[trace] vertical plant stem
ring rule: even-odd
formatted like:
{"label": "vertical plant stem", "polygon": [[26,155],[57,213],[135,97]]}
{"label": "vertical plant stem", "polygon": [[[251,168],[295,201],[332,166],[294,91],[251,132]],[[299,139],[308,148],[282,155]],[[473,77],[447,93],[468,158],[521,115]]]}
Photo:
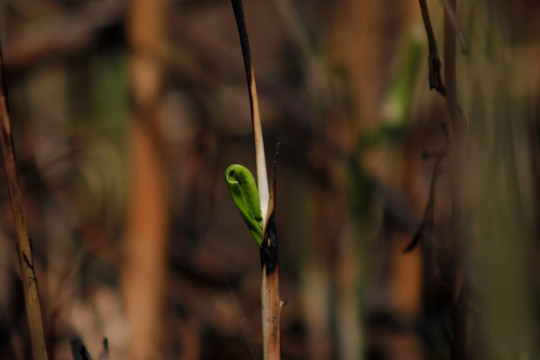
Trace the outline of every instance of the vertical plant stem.
{"label": "vertical plant stem", "polygon": [[271,272],[267,269],[269,268],[265,263],[262,270],[262,283],[261,290],[263,313],[263,360],[280,360],[280,321],[281,303],[279,297],[279,267],[276,265],[275,269]]}
{"label": "vertical plant stem", "polygon": [[254,72],[251,58],[249,42],[241,0],[231,0],[240,39],[249,93],[255,148],[257,172],[257,182],[260,199],[260,205],[264,223],[263,240],[260,250],[260,257],[262,270],[261,293],[263,341],[263,360],[280,360],[280,314],[282,305],[279,295],[279,280],[278,247],[274,218],[277,160],[274,163],[272,190],[269,191],[267,175],[262,130]]}
{"label": "vertical plant stem", "polygon": [[0,113],[2,125],[2,130],[1,143],[11,203],[12,212],[17,238],[17,250],[26,310],[34,360],[46,360],[47,356],[42,319],[41,309],[39,300],[38,281],[35,273],[31,243],[28,234],[26,218],[23,206],[21,190],[19,185],[14,152],[13,138],[10,118],[7,107],[5,80],[3,70],[3,58],[0,50]]}
{"label": "vertical plant stem", "polygon": [[[269,230],[267,234],[274,233],[264,238],[261,250],[262,280],[261,290],[263,329],[263,360],[276,360],[280,359],[280,320],[281,304],[279,296],[279,266],[277,262],[277,241],[275,237],[275,230]],[[268,226],[274,226],[273,213]]]}
{"label": "vertical plant stem", "polygon": [[[455,137],[461,133],[463,120],[457,98],[456,61],[456,32],[455,27],[450,17],[446,15],[444,24],[445,46],[445,79],[447,90],[447,104],[451,117],[451,121],[448,127],[448,133],[450,141],[449,161],[450,169],[451,204],[453,262],[454,266],[453,281],[453,303],[452,315],[453,331],[452,360],[464,360],[466,356],[467,324],[468,292],[464,279],[463,262],[463,247],[461,238],[462,234],[461,214],[458,183],[458,150],[459,140]],[[456,0],[449,0],[450,9],[455,13]]]}
{"label": "vertical plant stem", "polygon": [[268,218],[266,221],[262,244],[260,250],[260,255],[262,270],[262,281],[261,288],[263,331],[263,360],[280,360],[280,316],[282,304],[279,293],[279,274],[278,245],[274,220],[277,168],[277,160],[274,160],[274,167],[272,185],[269,201]]}

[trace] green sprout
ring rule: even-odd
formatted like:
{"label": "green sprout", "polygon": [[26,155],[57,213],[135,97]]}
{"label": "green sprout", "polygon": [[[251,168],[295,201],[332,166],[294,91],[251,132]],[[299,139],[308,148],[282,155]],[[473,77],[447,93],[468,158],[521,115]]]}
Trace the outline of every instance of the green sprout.
{"label": "green sprout", "polygon": [[262,243],[264,223],[261,210],[259,194],[254,177],[246,167],[237,164],[233,164],[228,167],[225,172],[225,177],[229,192],[233,201],[238,209],[248,228],[260,248]]}

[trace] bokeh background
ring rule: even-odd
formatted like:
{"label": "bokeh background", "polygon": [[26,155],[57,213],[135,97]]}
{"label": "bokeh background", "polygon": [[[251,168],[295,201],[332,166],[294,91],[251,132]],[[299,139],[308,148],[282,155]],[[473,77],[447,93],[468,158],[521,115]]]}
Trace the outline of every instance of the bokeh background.
{"label": "bokeh background", "polygon": [[[433,231],[411,253],[403,253],[419,227],[428,200],[435,156],[446,144],[443,124],[449,121],[445,98],[428,87],[427,44],[418,1],[312,0],[244,0],[244,7],[258,86],[267,156],[270,165],[276,142],[281,141],[276,211],[281,267],[281,297],[288,302],[282,313],[282,359],[451,359],[454,257],[452,243],[452,197],[459,199],[464,276],[470,290],[468,334],[468,359],[538,359],[540,190],[540,22],[540,3],[533,0],[514,1],[458,0],[457,16],[470,47],[468,55],[457,51],[458,97],[467,116],[464,135],[455,152],[458,191],[451,196],[449,162],[443,161],[437,183]],[[17,158],[38,275],[50,359],[72,359],[69,341],[79,335],[95,359],[103,351],[102,338],[108,338],[111,359],[257,359],[261,358],[260,269],[258,249],[228,195],[223,174],[228,164],[239,163],[255,170],[248,97],[238,35],[229,0],[5,0],[0,3],[0,30]],[[0,178],[0,359],[31,358],[7,187],[4,175]],[[442,59],[444,18],[441,1],[428,3]]]}

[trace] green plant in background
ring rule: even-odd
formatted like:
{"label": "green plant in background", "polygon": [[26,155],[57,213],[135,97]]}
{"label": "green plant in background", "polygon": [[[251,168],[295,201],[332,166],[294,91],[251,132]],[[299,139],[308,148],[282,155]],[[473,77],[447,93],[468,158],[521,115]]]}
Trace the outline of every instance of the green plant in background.
{"label": "green plant in background", "polygon": [[262,243],[264,222],[260,205],[260,199],[255,180],[249,169],[241,165],[233,164],[228,167],[225,172],[225,177],[229,192],[233,201],[238,209],[248,228],[260,248]]}

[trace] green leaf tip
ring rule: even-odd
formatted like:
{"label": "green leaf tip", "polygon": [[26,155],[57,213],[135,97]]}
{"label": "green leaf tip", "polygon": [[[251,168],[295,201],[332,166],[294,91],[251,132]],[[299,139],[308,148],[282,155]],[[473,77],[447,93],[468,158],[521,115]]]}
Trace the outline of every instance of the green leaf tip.
{"label": "green leaf tip", "polygon": [[225,172],[225,178],[230,195],[246,224],[248,228],[258,245],[261,246],[262,242],[264,223],[260,206],[260,200],[258,191],[254,177],[246,167],[237,164],[233,164],[228,167]]}

